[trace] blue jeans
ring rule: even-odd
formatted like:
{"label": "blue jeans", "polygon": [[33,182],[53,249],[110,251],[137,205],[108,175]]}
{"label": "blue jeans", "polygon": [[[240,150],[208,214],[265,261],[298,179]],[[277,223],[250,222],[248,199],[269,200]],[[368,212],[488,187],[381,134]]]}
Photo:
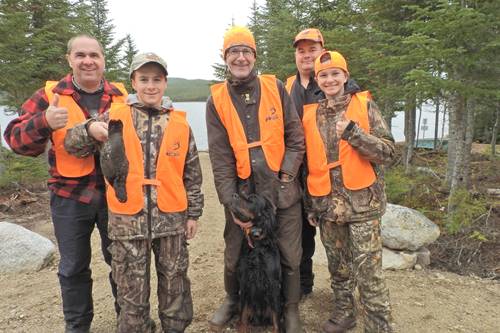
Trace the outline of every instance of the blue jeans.
{"label": "blue jeans", "polygon": [[[107,225],[108,215],[106,201],[104,194],[96,198],[89,204],[82,203],[75,200],[61,197],[51,193],[50,204],[55,234],[60,255],[58,274],[61,289],[64,317],[67,326],[72,328],[89,327],[93,318],[92,283],[90,264],[91,260],[91,235],[96,225],[101,238],[101,249],[106,263],[110,265],[112,259],[107,247],[112,243],[107,234]],[[116,300],[116,285],[113,280],[110,273],[109,277],[113,294]],[[115,307],[118,313],[117,305],[115,301]]]}

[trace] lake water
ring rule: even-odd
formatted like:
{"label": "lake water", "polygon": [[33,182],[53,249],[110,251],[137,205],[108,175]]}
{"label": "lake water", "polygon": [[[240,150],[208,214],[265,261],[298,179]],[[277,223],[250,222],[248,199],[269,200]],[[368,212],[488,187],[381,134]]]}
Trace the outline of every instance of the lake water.
{"label": "lake water", "polygon": [[[174,107],[181,110],[186,111],[189,122],[195,137],[196,142],[199,150],[207,150],[208,148],[205,118],[205,102],[179,102],[174,103]],[[434,126],[435,114],[431,105],[424,105],[421,120],[421,129],[419,134],[419,138],[434,138]],[[404,112],[398,112],[392,120],[392,133],[396,141],[404,141]],[[6,116],[0,106],[0,127],[2,131],[2,145],[7,146],[3,138],[3,132],[9,121],[16,116]],[[441,125],[443,120],[442,113],[440,114],[439,125],[438,138],[442,136],[441,129]],[[448,124],[446,119],[444,131],[445,137],[448,133]],[[425,132],[422,128],[422,126],[427,126]],[[418,111],[417,113],[417,122],[418,120]]]}
{"label": "lake water", "polygon": [[[208,148],[206,128],[205,121],[205,102],[178,102],[173,104],[176,109],[186,111],[188,120],[194,134],[198,149],[201,150],[207,150]],[[4,112],[3,107],[0,107],[0,119],[1,137],[1,141],[3,146],[8,147],[3,137],[3,132],[7,126],[10,121],[16,117],[16,115],[6,115]]]}

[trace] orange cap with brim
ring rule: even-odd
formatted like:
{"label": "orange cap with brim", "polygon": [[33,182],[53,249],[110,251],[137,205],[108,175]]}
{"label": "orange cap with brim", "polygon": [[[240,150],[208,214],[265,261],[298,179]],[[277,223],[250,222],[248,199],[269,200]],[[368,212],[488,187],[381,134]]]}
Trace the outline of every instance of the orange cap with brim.
{"label": "orange cap with brim", "polygon": [[335,68],[339,68],[345,71],[349,76],[349,72],[347,68],[347,63],[343,55],[338,52],[334,51],[325,51],[318,56],[315,61],[314,66],[315,75],[317,76],[319,72],[326,69]]}
{"label": "orange cap with brim", "polygon": [[324,45],[324,40],[322,35],[319,29],[313,28],[309,28],[304,30],[303,30],[296,35],[293,44],[294,47],[296,47],[298,42],[302,40],[310,40],[312,41],[321,43],[322,48]]}
{"label": "orange cap with brim", "polygon": [[255,40],[252,33],[248,28],[241,26],[234,26],[227,30],[224,36],[223,51],[223,55],[225,59],[226,52],[230,47],[235,46],[239,46],[241,45],[251,47],[256,54],[256,45]]}

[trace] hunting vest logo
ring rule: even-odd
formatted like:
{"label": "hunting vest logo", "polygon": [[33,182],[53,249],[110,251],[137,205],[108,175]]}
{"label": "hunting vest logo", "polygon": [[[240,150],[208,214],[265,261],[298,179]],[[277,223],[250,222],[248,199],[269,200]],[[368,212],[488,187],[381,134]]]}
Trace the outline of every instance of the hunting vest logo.
{"label": "hunting vest logo", "polygon": [[178,151],[180,147],[180,143],[178,140],[171,145],[170,149],[167,149],[166,154],[168,156],[175,157],[179,156],[179,152]]}
{"label": "hunting vest logo", "polygon": [[270,110],[269,114],[266,116],[265,121],[270,121],[279,119],[279,116],[275,113],[277,112],[275,108],[273,106]]}

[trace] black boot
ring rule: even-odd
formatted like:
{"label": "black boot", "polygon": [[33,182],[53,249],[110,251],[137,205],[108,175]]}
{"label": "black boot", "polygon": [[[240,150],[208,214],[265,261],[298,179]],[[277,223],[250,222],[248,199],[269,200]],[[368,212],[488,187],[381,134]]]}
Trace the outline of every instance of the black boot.
{"label": "black boot", "polygon": [[284,314],[285,330],[286,333],[302,333],[302,328],[298,306],[300,298],[301,289],[300,288],[300,279],[298,271],[293,272],[285,270],[283,272],[283,283],[285,302]]}
{"label": "black boot", "polygon": [[224,273],[224,281],[226,293],[226,296],[223,302],[220,306],[214,313],[212,317],[209,321],[209,325],[212,331],[217,332],[222,331],[229,321],[238,313],[239,305],[239,286],[237,276],[237,274],[229,272],[225,268]]}

